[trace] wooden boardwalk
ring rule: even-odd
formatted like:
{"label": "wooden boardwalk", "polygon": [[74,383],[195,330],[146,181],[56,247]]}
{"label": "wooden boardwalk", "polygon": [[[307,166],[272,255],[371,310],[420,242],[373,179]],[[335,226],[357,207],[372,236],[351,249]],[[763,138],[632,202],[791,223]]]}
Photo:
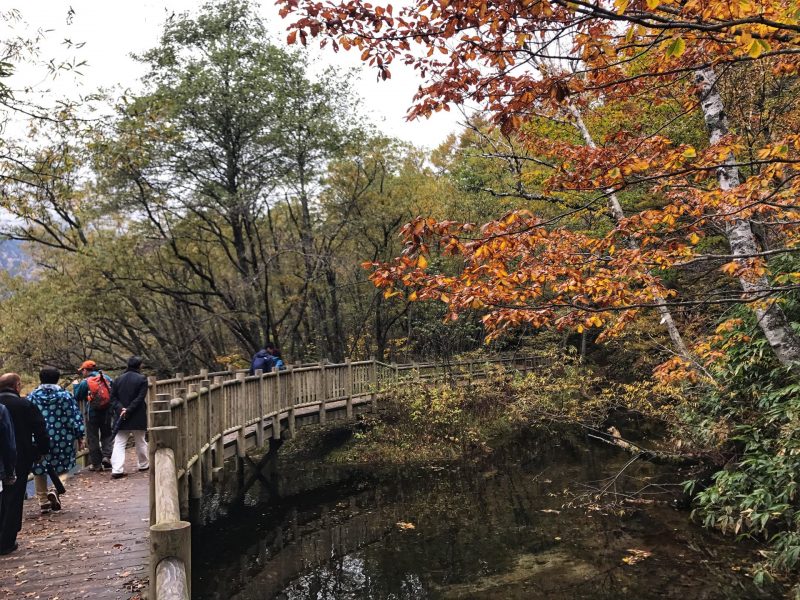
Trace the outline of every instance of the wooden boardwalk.
{"label": "wooden boardwalk", "polygon": [[35,497],[25,502],[23,528],[18,537],[19,548],[15,553],[0,557],[0,600],[12,599],[68,600],[89,598],[98,600],[137,599],[143,597],[148,572],[149,550],[149,520],[148,473],[138,473],[133,449],[129,447],[125,469],[129,476],[112,481],[109,472],[96,473],[84,470],[66,483],[67,492],[62,498],[63,510],[41,516]]}

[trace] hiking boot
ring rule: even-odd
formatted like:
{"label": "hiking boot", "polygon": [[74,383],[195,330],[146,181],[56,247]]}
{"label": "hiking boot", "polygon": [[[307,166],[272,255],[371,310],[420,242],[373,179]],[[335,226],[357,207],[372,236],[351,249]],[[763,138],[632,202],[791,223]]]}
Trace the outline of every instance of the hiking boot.
{"label": "hiking boot", "polygon": [[0,549],[0,555],[6,555],[11,553],[17,550],[19,546],[16,542],[12,546],[8,548]]}
{"label": "hiking boot", "polygon": [[50,491],[47,496],[50,502],[50,506],[52,511],[59,511],[62,507],[59,496],[55,491]]}
{"label": "hiking boot", "polygon": [[48,504],[41,504],[40,507],[40,514],[42,515],[49,514],[51,511],[51,507],[50,503],[46,503]]}
{"label": "hiking boot", "polygon": [[102,464],[99,464],[95,465],[90,465],[87,470],[94,472],[100,471],[104,470]]}
{"label": "hiking boot", "polygon": [[117,479],[122,478],[127,476],[127,474],[123,472],[124,473],[112,473],[111,476],[112,479]]}
{"label": "hiking boot", "polygon": [[112,466],[110,460],[107,458],[103,458],[101,464],[103,470],[112,470]]}

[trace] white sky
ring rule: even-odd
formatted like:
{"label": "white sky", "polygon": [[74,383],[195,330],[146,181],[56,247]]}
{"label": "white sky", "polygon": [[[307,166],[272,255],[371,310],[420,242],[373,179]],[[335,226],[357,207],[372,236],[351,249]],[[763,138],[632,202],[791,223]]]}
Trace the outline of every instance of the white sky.
{"label": "white sky", "polygon": [[[61,73],[54,79],[48,77],[44,68],[26,64],[20,65],[10,82],[12,86],[34,86],[35,93],[47,106],[59,97],[89,94],[100,88],[118,87],[136,89],[139,77],[144,74],[144,67],[130,58],[129,53],[145,50],[157,45],[163,22],[171,13],[195,10],[202,2],[197,0],[33,0],[6,0],[4,9],[17,8],[31,33],[37,29],[50,30],[41,46],[40,59],[75,57],[88,63],[80,69],[81,74]],[[456,112],[434,114],[429,120],[407,122],[404,117],[420,81],[411,69],[399,64],[392,69],[392,80],[377,83],[373,70],[361,65],[358,55],[352,52],[321,51],[315,46],[309,50],[313,63],[348,68],[359,66],[364,74],[353,85],[374,125],[387,134],[431,149],[444,140],[448,134],[458,129]],[[276,43],[283,44],[286,24],[278,15],[272,0],[262,0],[261,14]],[[79,49],[68,49],[63,42],[65,38],[85,45]],[[71,6],[76,13],[67,24],[67,13]],[[21,24],[15,28],[21,34],[24,30]]]}

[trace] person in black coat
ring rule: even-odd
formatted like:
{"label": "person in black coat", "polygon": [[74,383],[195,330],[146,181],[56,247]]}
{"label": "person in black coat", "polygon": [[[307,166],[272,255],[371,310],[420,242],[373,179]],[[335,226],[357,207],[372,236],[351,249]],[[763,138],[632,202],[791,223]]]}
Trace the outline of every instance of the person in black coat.
{"label": "person in black coat", "polygon": [[3,404],[0,404],[0,506],[2,505],[3,487],[7,488],[15,483],[16,455],[16,447],[15,436],[11,419],[10,414]]}
{"label": "person in black coat", "polygon": [[13,423],[17,454],[15,483],[4,490],[0,504],[0,554],[7,554],[17,549],[16,537],[22,525],[23,505],[28,478],[32,465],[50,451],[50,441],[42,415],[38,408],[20,395],[22,386],[20,376],[15,373],[7,373],[0,376],[0,402],[8,410]]}
{"label": "person in black coat", "polygon": [[147,415],[146,400],[148,389],[147,378],[141,374],[142,359],[137,356],[132,356],[127,360],[128,369],[113,382],[111,394],[111,405],[114,411],[119,413],[111,459],[112,471],[111,477],[116,479],[124,476],[125,450],[130,434],[133,432],[139,471],[144,471],[149,468],[148,455],[148,446],[145,436],[147,428]]}

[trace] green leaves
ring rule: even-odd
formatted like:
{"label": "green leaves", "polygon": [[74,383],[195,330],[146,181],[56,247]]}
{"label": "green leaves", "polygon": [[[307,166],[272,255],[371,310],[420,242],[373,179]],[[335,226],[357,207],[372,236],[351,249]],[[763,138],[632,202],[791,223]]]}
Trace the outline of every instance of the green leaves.
{"label": "green leaves", "polygon": [[686,47],[686,43],[682,37],[676,37],[671,40],[667,45],[665,49],[665,54],[667,58],[677,58],[681,56],[685,51]]}

